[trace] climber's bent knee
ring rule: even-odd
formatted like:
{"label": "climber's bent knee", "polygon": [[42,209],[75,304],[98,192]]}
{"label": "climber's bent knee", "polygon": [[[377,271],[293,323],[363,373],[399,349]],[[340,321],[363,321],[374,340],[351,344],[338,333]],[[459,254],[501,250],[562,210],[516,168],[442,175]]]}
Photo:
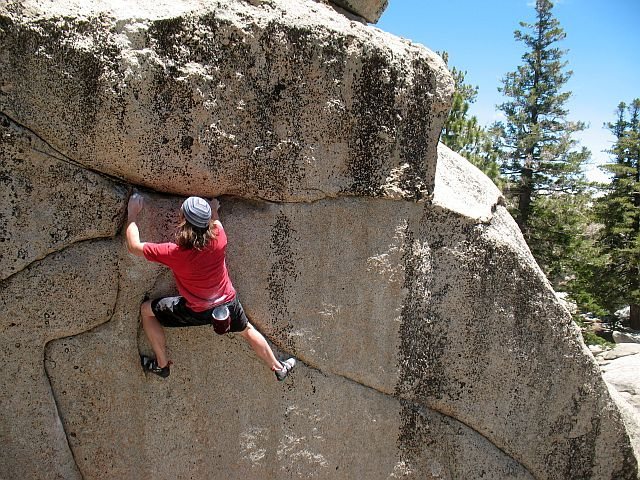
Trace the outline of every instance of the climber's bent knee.
{"label": "climber's bent knee", "polygon": [[147,317],[154,316],[154,314],[151,307],[151,302],[152,301],[148,300],[141,304],[140,310],[142,317]]}

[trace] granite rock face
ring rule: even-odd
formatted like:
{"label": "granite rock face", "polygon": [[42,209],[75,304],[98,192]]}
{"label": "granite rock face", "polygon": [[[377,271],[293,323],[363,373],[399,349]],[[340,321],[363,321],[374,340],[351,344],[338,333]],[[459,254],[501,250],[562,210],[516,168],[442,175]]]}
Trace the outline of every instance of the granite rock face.
{"label": "granite rock face", "polygon": [[[480,171],[436,141],[450,101],[452,81],[441,60],[428,50],[348,19],[323,3],[277,1],[10,2],[0,6],[0,86],[1,229],[0,348],[5,367],[0,370],[0,478],[80,478],[241,479],[265,478],[636,479],[637,465],[623,420],[575,326],[538,268],[495,187]],[[294,354],[300,362],[286,383],[278,383],[240,337],[215,335],[208,326],[166,331],[174,367],[168,380],[142,374],[137,354],[150,350],[138,325],[142,299],[176,292],[167,270],[128,254],[121,236],[127,197],[137,187],[147,200],[139,222],[144,241],[170,241],[181,199],[187,194],[222,197],[221,216],[229,238],[228,265],[248,316],[282,355]]]}
{"label": "granite rock face", "polygon": [[3,200],[0,206],[0,224],[3,248],[0,258],[0,278],[4,279],[47,255],[83,240],[115,236],[124,215],[124,203],[127,199],[128,188],[123,182],[115,181],[80,166],[72,160],[62,155],[32,132],[17,125],[3,114],[0,118],[0,196]]}
{"label": "granite rock face", "polygon": [[640,381],[637,376],[640,369],[640,345],[636,343],[619,343],[612,349],[600,354],[596,357],[601,366],[603,377],[611,393],[623,416],[624,421],[631,438],[636,457],[640,456]]}
{"label": "granite rock face", "polygon": [[369,22],[376,23],[388,5],[388,0],[332,0],[332,3],[346,9],[346,10],[362,17]]}
{"label": "granite rock face", "polygon": [[[69,395],[82,397],[82,392],[63,388],[53,394],[45,366],[45,347],[52,339],[77,335],[110,320],[118,293],[118,245],[112,241],[92,240],[76,244],[34,263],[1,284],[0,347],[4,366],[0,375],[0,403],[2,410],[0,429],[3,447],[0,478],[81,478],[75,461],[70,454],[67,436],[62,421],[64,413],[59,411],[54,398]],[[73,367],[88,373],[103,366],[91,364]],[[90,424],[91,411],[83,412]]]}

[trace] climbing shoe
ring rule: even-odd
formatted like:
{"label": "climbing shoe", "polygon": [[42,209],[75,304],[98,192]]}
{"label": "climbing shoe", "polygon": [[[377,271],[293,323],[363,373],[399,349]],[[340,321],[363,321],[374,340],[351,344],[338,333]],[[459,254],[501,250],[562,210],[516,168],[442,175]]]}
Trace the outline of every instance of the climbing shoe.
{"label": "climbing shoe", "polygon": [[141,356],[141,364],[144,370],[155,374],[163,378],[167,378],[170,374],[170,363],[163,367],[159,367],[156,359],[142,355]]}
{"label": "climbing shoe", "polygon": [[288,375],[290,371],[295,367],[296,361],[293,357],[279,363],[283,364],[283,368],[279,370],[274,371],[276,377],[278,381],[283,381]]}

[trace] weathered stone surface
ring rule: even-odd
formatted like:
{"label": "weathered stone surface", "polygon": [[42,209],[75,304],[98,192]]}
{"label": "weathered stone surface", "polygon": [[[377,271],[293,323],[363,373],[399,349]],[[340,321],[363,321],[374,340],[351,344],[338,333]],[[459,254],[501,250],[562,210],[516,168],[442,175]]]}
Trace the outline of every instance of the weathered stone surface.
{"label": "weathered stone surface", "polygon": [[[510,455],[520,460],[536,478],[613,478],[630,474],[628,462],[633,462],[625,439],[613,446],[604,438],[624,436],[617,412],[610,401],[590,355],[585,355],[578,333],[569,316],[558,304],[553,293],[529,254],[515,224],[500,206],[489,225],[475,224],[437,212],[424,219],[415,237],[415,249],[425,253],[412,259],[406,269],[413,274],[408,279],[410,295],[404,307],[401,347],[403,369],[397,389],[399,395],[418,401],[471,425]],[[604,450],[620,460],[614,465],[600,455]],[[540,438],[554,439],[545,446]]]}
{"label": "weathered stone surface", "polygon": [[0,206],[0,239],[2,246],[0,257],[0,278],[4,279],[20,270],[35,260],[82,240],[115,236],[123,220],[125,200],[128,196],[126,186],[73,164],[32,133],[18,126],[5,117],[0,116],[0,196],[3,200]]}
{"label": "weathered stone surface", "polygon": [[604,362],[623,357],[640,353],[640,344],[634,343],[622,343],[617,345],[612,349],[604,352],[597,357]]}
{"label": "weathered stone surface", "polygon": [[[433,431],[417,412],[442,412],[475,430],[473,443],[488,440],[539,478],[626,478],[624,458],[611,462],[625,442],[609,445],[610,439],[623,436],[616,411],[608,401],[591,359],[582,352],[575,330],[558,304],[556,315],[535,310],[553,305],[555,297],[533,263],[527,260],[527,247],[504,233],[515,225],[499,206],[489,226],[444,211],[407,203],[402,212],[394,202],[348,199],[304,205],[255,204],[224,199],[223,216],[230,237],[229,264],[251,320],[277,344],[329,378],[345,377],[379,391],[382,398],[395,393],[409,402],[397,404],[395,472],[440,472],[444,478],[460,478],[439,470],[452,459],[436,455],[422,446],[434,444]],[[250,354],[238,361],[238,344],[229,345],[206,329],[168,334],[176,362],[177,394],[167,393],[173,402],[207,398],[208,385],[196,394],[199,377],[228,384],[235,368],[225,374],[225,365],[239,363],[259,378],[232,382],[241,391],[261,391],[268,406],[271,379]],[[103,363],[111,353],[111,337],[125,338],[119,370],[136,372],[131,311],[135,309],[135,294],[122,307],[123,326],[108,325],[95,333],[59,342],[47,355],[59,365]],[[111,468],[116,472],[148,468],[151,463],[131,440],[129,453],[113,465],[114,447],[87,442],[75,456],[91,458],[93,467],[82,468],[98,477]],[[109,411],[95,428],[101,430],[132,417],[143,422],[158,421],[178,436],[176,449],[192,451],[194,442],[209,451],[206,440],[190,440],[189,418],[163,419],[138,412],[127,394],[115,420]],[[178,208],[180,199],[165,201],[149,199],[140,227],[152,237],[166,235],[172,222],[168,213]],[[91,391],[104,389],[106,398],[120,376],[109,372],[98,389],[95,376],[83,380],[58,367],[54,389],[89,391],[83,382],[91,382]],[[86,396],[84,408],[77,398],[65,416],[79,446],[83,442],[84,414],[96,401]],[[341,425],[307,424],[292,437],[299,438],[314,428],[332,432],[331,438],[349,438],[355,427],[343,421]],[[273,421],[284,413],[264,406],[265,419],[244,420],[270,433],[282,431]],[[153,269],[136,259],[126,268],[130,279],[148,278],[139,284],[154,285],[145,271]],[[301,453],[295,458],[336,458],[337,452],[329,445]],[[225,437],[239,443],[246,433],[214,423],[203,431],[223,429]],[[487,264],[482,276],[475,272],[477,257],[490,257],[496,265]],[[521,293],[524,281],[540,298],[524,303]],[[160,276],[151,296],[170,291],[170,283]],[[374,452],[381,462],[371,472],[387,472],[392,460]],[[296,379],[285,401],[308,403],[300,398]],[[324,391],[303,367],[298,375],[315,386],[317,396]],[[215,417],[220,407],[211,404],[195,418]],[[366,218],[382,219],[390,224],[377,223],[377,234],[364,224]],[[329,401],[332,411],[351,411],[356,407]],[[284,467],[276,451],[274,468],[292,472],[293,465]],[[351,398],[351,394],[332,384],[332,395]],[[390,438],[373,436],[372,445],[391,444]],[[293,471],[301,474],[319,466],[312,462]],[[419,296],[425,274],[434,282]],[[358,457],[370,454],[350,446],[346,449]],[[243,463],[239,458],[223,458],[222,464]],[[452,237],[450,242],[429,230],[433,228]],[[71,360],[60,353],[67,349],[79,358]],[[166,464],[167,478],[180,474]],[[510,332],[509,337],[489,334],[502,329]],[[137,390],[124,375],[125,390]],[[214,386],[216,403],[225,390]],[[345,271],[345,265],[360,273],[356,278]],[[341,249],[331,241],[360,247]],[[329,252],[333,255],[309,256],[308,252]],[[156,226],[163,210],[165,226]],[[329,408],[319,399],[313,408]],[[534,328],[531,317],[544,324]],[[543,438],[555,438],[551,444],[539,441]],[[597,418],[597,427],[584,421]],[[203,465],[202,478],[211,474]],[[355,458],[346,462],[360,468]],[[564,431],[576,436],[564,440]],[[407,225],[394,225],[402,217]],[[266,473],[258,469],[255,479]],[[114,327],[119,335],[106,332]],[[491,478],[511,478],[497,474]]]}
{"label": "weathered stone surface", "polygon": [[[0,372],[0,432],[2,440],[2,451],[0,465],[0,479],[34,478],[56,478],[67,479],[82,478],[69,448],[57,406],[44,367],[44,347],[48,342],[57,338],[78,334],[110,319],[118,292],[117,263],[117,245],[109,241],[96,242],[92,241],[73,246],[32,265],[0,284],[0,350],[4,365]],[[72,367],[88,371],[94,370],[95,365],[90,366],[91,370],[77,364]],[[63,388],[55,394],[60,398],[68,394]],[[85,412],[89,421],[91,417],[90,412]]]}
{"label": "weathered stone surface", "polygon": [[369,22],[376,23],[388,5],[388,0],[331,0],[331,2],[343,8],[364,18]]}
{"label": "weathered stone surface", "polygon": [[[125,478],[133,471],[145,478],[172,479],[348,478],[424,478],[425,474],[447,479],[481,477],[529,480],[533,478],[519,465],[464,425],[429,410],[411,410],[411,421],[420,427],[422,436],[399,453],[397,443],[406,413],[399,400],[361,385],[301,365],[287,387],[278,384],[242,341],[214,335],[211,329],[203,328],[167,332],[176,364],[167,382],[154,377],[144,378],[130,352],[107,343],[116,333],[101,331],[57,342],[48,350],[48,360],[57,364],[52,377],[53,388],[75,391],[77,396],[66,395],[61,403],[75,456],[86,480],[110,477]],[[109,361],[115,355],[114,370],[92,375],[72,369],[72,365],[85,362]],[[129,435],[116,443],[97,432],[116,428],[125,430]],[[88,426],[83,414],[92,411],[92,423]],[[157,452],[169,450],[172,456],[159,456]],[[120,328],[110,324],[103,330]]]}
{"label": "weathered stone surface", "polygon": [[640,335],[632,333],[626,333],[618,331],[614,331],[612,335],[614,340],[616,344],[640,344]]}
{"label": "weathered stone surface", "polygon": [[5,13],[0,24],[0,63],[0,107],[5,114],[36,132],[67,156],[86,166],[161,191],[183,194],[218,195],[224,193],[271,200],[306,201],[342,195],[384,196],[387,190],[402,198],[423,198],[432,195],[437,139],[449,105],[453,82],[440,58],[429,50],[344,18],[328,6],[307,0],[292,2],[277,0],[255,6],[242,1],[208,2],[205,8],[194,9],[189,3],[175,7],[175,17],[144,19],[146,2],[142,2],[139,15],[117,4],[82,7],[86,2],[75,5],[77,17],[62,14],[60,7],[27,18]]}
{"label": "weathered stone surface", "polygon": [[[334,479],[336,474],[349,478],[421,477],[427,472],[438,478],[478,478],[484,474],[494,478],[532,479],[527,470],[465,425],[421,406],[399,400],[391,394],[333,373],[331,361],[317,363],[315,370],[300,364],[288,385],[279,384],[244,343],[229,336],[218,337],[207,327],[166,332],[176,364],[168,381],[144,376],[138,367],[136,337],[138,325],[135,307],[147,291],[153,296],[170,292],[174,288],[164,269],[126,255],[117,260],[120,267],[119,292],[111,321],[87,333],[49,342],[44,362],[55,392],[65,392],[57,397],[70,445],[83,478],[126,477],[131,471],[153,478],[296,478],[310,476]],[[140,221],[142,230],[155,238],[168,239],[173,213],[180,200],[149,196]],[[261,209],[230,199],[224,202],[225,222],[242,231],[242,218]],[[273,323],[285,332],[288,326],[283,320],[261,315],[262,308],[249,309],[252,321],[263,329]],[[375,269],[370,280],[378,285],[395,284],[392,273]],[[246,280],[262,270],[247,267],[253,261],[247,255],[237,276]],[[244,285],[258,297],[249,296],[245,305],[264,303],[250,283]],[[292,346],[286,333],[273,333],[274,340]],[[343,208],[361,209],[361,202],[345,199]],[[347,346],[335,354],[344,360],[354,351]],[[379,201],[378,215],[393,204]],[[100,432],[118,431],[118,442]],[[369,357],[376,358],[381,347],[372,345]],[[248,240],[257,232],[249,229],[239,236]],[[237,251],[229,255],[236,262],[244,257]],[[167,457],[156,456],[164,448],[173,453]],[[318,206],[328,214],[336,205]],[[352,306],[357,321],[361,307]],[[392,232],[382,238],[394,241]],[[142,340],[140,349],[149,349]],[[277,241],[284,244],[288,241],[281,237]],[[275,306],[282,300],[274,298]]]}
{"label": "weathered stone surface", "polygon": [[609,389],[610,395],[620,411],[623,422],[630,438],[631,444],[635,454],[636,458],[640,458],[640,414],[638,406],[637,397],[635,404],[629,401],[628,396],[624,395],[623,392],[618,391],[618,387],[607,382],[607,385]]}
{"label": "weathered stone surface", "polygon": [[638,375],[640,368],[640,354],[637,350],[638,344],[618,344],[613,351],[621,354],[606,362],[602,367],[603,375],[613,399],[619,408],[637,458],[640,458],[640,381]]}
{"label": "weathered stone surface", "polygon": [[[302,357],[310,365],[335,374],[348,377],[389,394],[393,393],[398,374],[397,357],[404,283],[402,259],[406,252],[408,224],[418,221],[422,214],[422,207],[415,204],[357,199],[346,199],[305,204],[264,204],[257,207],[251,204],[226,202],[223,208],[229,235],[237,240],[229,245],[229,265],[243,299],[243,304],[249,316],[257,321],[269,336],[277,340],[280,347]],[[243,292],[250,292],[245,300]],[[253,238],[251,243],[243,238]]]}
{"label": "weathered stone surface", "polygon": [[498,205],[504,205],[504,200],[500,191],[488,177],[458,154],[439,142],[438,147],[438,165],[436,171],[436,183],[432,205],[464,216],[474,221],[484,223],[489,221]]}
{"label": "weathered stone surface", "polygon": [[640,353],[635,351],[635,354],[622,356],[612,360],[602,366],[603,373],[603,377],[607,382],[615,387],[625,399],[628,402],[636,409],[636,414],[640,419],[640,378],[637,376],[640,371]]}
{"label": "weathered stone surface", "polygon": [[[15,179],[39,178],[39,198],[66,214],[29,232],[40,246],[1,284],[0,347],[8,364],[0,374],[2,408],[0,478],[258,478],[627,479],[637,478],[637,465],[626,429],[588,350],[536,264],[496,188],[475,167],[436,142],[452,83],[440,60],[426,50],[346,19],[320,2],[274,0],[262,2],[76,2],[13,2],[0,6],[0,103],[11,138],[1,153]],[[151,187],[140,221],[143,240],[169,240],[182,194],[222,195],[222,218],[229,236],[228,265],[249,317],[280,351],[294,354],[301,360],[289,380],[279,384],[240,338],[216,336],[206,327],[166,332],[175,366],[168,380],[145,376],[138,365],[138,351],[149,351],[137,322],[142,299],[175,291],[167,270],[128,254],[120,239],[77,241],[114,235],[126,204],[126,190]],[[86,183],[104,218],[90,223],[71,208],[71,197],[55,204],[56,192],[83,192]],[[52,164],[70,173],[47,183],[40,179]],[[71,232],[62,243],[45,243],[49,230]],[[7,229],[14,246],[22,239],[13,224]],[[37,225],[38,217],[15,217]],[[86,223],[85,230],[71,230],[74,223]],[[8,266],[18,265],[11,250]]]}

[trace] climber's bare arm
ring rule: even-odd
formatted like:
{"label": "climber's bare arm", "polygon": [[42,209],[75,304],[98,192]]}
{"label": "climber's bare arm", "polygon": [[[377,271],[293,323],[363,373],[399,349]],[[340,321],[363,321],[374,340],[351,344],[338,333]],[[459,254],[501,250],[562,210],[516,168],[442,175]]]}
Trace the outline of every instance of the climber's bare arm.
{"label": "climber's bare arm", "polygon": [[215,223],[221,224],[218,211],[220,207],[220,203],[219,202],[215,197],[208,201],[211,207],[212,215],[212,221],[213,219]]}
{"label": "climber's bare arm", "polygon": [[128,220],[125,234],[128,251],[132,254],[137,256],[144,257],[143,251],[144,243],[140,241],[140,236],[138,227],[136,221],[137,216],[143,207],[143,197],[135,192],[129,199],[128,208]]}

